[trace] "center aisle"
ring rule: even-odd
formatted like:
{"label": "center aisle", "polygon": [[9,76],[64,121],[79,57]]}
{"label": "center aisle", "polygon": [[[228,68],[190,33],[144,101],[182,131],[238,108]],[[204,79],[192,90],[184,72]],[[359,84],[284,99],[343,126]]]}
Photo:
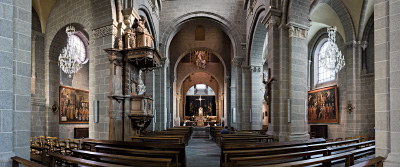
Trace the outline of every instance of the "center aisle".
{"label": "center aisle", "polygon": [[187,167],[219,167],[220,159],[220,153],[221,155],[220,149],[216,143],[208,139],[189,139],[189,144],[186,148],[186,157]]}

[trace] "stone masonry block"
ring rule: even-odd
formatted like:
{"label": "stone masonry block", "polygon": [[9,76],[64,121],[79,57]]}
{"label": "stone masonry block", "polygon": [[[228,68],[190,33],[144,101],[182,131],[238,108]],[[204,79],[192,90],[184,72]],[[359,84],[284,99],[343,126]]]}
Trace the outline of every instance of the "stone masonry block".
{"label": "stone masonry block", "polygon": [[16,67],[15,65],[16,70],[16,74],[21,76],[30,77],[31,77],[31,64],[29,64],[21,62],[16,62]]}
{"label": "stone masonry block", "polygon": [[14,0],[14,3],[15,7],[19,7],[25,10],[30,11],[31,11],[32,7],[32,0]]}
{"label": "stone masonry block", "polygon": [[[20,95],[15,95],[15,110],[20,111],[30,111],[31,109],[31,96],[29,95],[22,96]],[[30,114],[25,112],[25,113],[23,114],[28,115]]]}
{"label": "stone masonry block", "polygon": [[22,50],[30,51],[31,49],[31,37],[30,35],[28,36],[20,34],[19,35],[19,41],[18,39],[19,43],[18,48]]}
{"label": "stone masonry block", "polygon": [[4,37],[12,39],[13,37],[13,23],[11,21],[3,19],[0,19],[0,25],[3,25],[1,26],[0,27],[0,37]]}
{"label": "stone masonry block", "polygon": [[12,94],[12,91],[0,91],[0,109],[12,109],[12,103],[13,105],[12,96],[13,98]]}
{"label": "stone masonry block", "polygon": [[12,148],[13,144],[11,143],[13,143],[12,138],[13,140],[13,134],[10,132],[0,132],[0,140],[2,143],[0,146],[0,147],[1,152],[9,152],[13,151]]}
{"label": "stone masonry block", "polygon": [[13,75],[12,74],[12,69],[4,68],[0,68],[0,74],[1,78],[0,83],[0,90],[11,91],[12,91],[13,87],[12,82]]}
{"label": "stone masonry block", "polygon": [[[0,51],[0,67],[3,68],[7,68],[12,69],[13,67],[13,55],[12,53]],[[3,48],[0,45],[0,47],[2,50]],[[10,41],[11,43],[12,45],[12,41]]]}
{"label": "stone masonry block", "polygon": [[19,76],[15,75],[17,76],[14,76],[14,92],[15,94],[24,95],[30,94],[31,90],[31,78]]}

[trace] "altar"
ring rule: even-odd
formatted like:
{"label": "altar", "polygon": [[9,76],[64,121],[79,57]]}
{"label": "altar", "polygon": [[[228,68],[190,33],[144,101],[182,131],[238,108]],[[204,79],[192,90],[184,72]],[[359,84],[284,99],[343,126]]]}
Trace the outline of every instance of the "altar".
{"label": "altar", "polygon": [[186,115],[185,120],[181,125],[184,126],[195,126],[199,127],[210,126],[216,126],[218,124],[216,116],[187,116]]}

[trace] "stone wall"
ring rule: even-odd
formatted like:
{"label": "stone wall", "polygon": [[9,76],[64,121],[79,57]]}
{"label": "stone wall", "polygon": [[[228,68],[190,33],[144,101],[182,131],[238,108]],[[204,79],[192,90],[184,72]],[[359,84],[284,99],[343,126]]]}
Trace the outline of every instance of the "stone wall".
{"label": "stone wall", "polygon": [[[88,71],[89,78],[86,78],[84,88],[89,91],[89,114],[90,120],[89,137],[99,139],[108,139],[108,107],[109,101],[107,97],[109,93],[108,80],[109,71],[108,66],[109,62],[106,54],[102,49],[113,47],[113,42],[112,33],[104,33],[99,35],[96,40],[92,30],[107,26],[112,24],[112,12],[114,4],[109,1],[103,1],[99,0],[87,1],[80,0],[76,1],[57,1],[54,6],[50,14],[46,25],[45,44],[46,101],[46,106],[51,106],[54,100],[58,99],[58,87],[60,83],[59,73],[59,68],[56,60],[51,57],[58,57],[59,51],[56,50],[52,51],[51,45],[63,45],[64,43],[58,44],[54,41],[57,32],[61,30],[65,33],[64,29],[66,25],[73,23],[80,25],[84,28],[89,40],[89,51],[90,59],[86,68],[85,73]],[[48,135],[59,136],[57,135],[71,136],[74,125],[59,126],[58,122],[59,118],[58,113],[53,113],[47,109],[48,118],[47,122]],[[94,124],[93,103],[94,100],[100,100],[100,122]],[[72,81],[70,86],[76,86],[76,82]],[[84,125],[77,125],[81,127]]]}
{"label": "stone wall", "polygon": [[0,148],[0,166],[11,166],[10,156],[19,156],[23,158],[29,159],[29,153],[30,145],[29,141],[30,133],[30,117],[31,111],[30,107],[31,95],[31,76],[30,70],[31,62],[31,14],[32,6],[30,1],[14,0],[16,1],[2,1],[0,4],[0,22],[1,26],[0,31],[0,37],[2,41],[0,45],[0,75],[2,78],[0,82],[0,137],[1,141]]}

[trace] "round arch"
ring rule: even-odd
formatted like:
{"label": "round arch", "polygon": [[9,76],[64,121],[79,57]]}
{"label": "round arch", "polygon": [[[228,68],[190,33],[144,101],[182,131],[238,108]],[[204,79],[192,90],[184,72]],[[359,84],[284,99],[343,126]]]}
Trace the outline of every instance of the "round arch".
{"label": "round arch", "polygon": [[331,7],[336,13],[339,17],[340,20],[343,25],[349,25],[347,26],[343,26],[344,30],[344,35],[345,43],[351,42],[356,39],[355,36],[355,26],[354,26],[352,18],[347,8],[342,1],[324,0],[314,0],[311,5],[310,8],[309,13],[311,16],[311,13],[315,10],[317,5],[320,3],[324,3]]}
{"label": "round arch", "polygon": [[249,43],[248,49],[247,52],[247,58],[246,62],[250,65],[254,65],[253,63],[260,60],[258,57],[258,59],[254,56],[263,56],[263,48],[257,47],[255,47],[256,44],[260,44],[262,43],[264,45],[265,38],[267,33],[267,31],[265,27],[261,22],[265,16],[266,15],[265,11],[265,7],[264,5],[260,5],[256,10],[255,15],[257,17],[253,17],[253,18],[250,29],[250,34],[248,35]]}
{"label": "round arch", "polygon": [[[198,71],[194,71],[190,73],[183,77],[182,81],[180,81],[179,85],[181,86],[177,89],[180,90],[177,92],[182,92],[182,93],[186,91],[181,89],[183,89],[182,87],[183,83],[187,78],[193,74],[198,73],[200,72],[205,73],[215,78],[216,81],[218,86],[217,88],[212,88],[214,91],[215,93],[217,89],[218,92],[222,92],[220,91],[223,90],[223,87],[222,87],[220,82],[216,79],[216,76],[208,72],[199,70]],[[189,88],[192,86],[194,86],[194,85],[199,83],[195,83],[191,84]]]}
{"label": "round arch", "polygon": [[224,72],[224,77],[226,73],[226,65],[220,54],[216,52],[212,49],[200,47],[198,48],[193,48],[182,53],[178,58],[174,66],[174,76],[177,76],[177,70],[178,66],[180,63],[181,59],[185,57],[186,55],[190,53],[198,50],[202,50],[207,51],[213,54],[218,57],[218,58],[221,62],[223,66]]}
{"label": "round arch", "polygon": [[239,32],[232,23],[223,17],[217,14],[211,12],[201,11],[197,11],[195,12],[191,12],[180,16],[174,19],[168,23],[165,29],[161,34],[160,42],[166,45],[161,47],[162,55],[167,55],[164,57],[169,57],[169,55],[167,54],[169,50],[169,46],[174,36],[184,27],[183,25],[187,22],[197,18],[205,18],[217,23],[217,25],[220,25],[220,29],[222,30],[227,34],[231,41],[233,48],[234,55],[237,55],[239,51],[238,47],[241,43],[240,34]]}

